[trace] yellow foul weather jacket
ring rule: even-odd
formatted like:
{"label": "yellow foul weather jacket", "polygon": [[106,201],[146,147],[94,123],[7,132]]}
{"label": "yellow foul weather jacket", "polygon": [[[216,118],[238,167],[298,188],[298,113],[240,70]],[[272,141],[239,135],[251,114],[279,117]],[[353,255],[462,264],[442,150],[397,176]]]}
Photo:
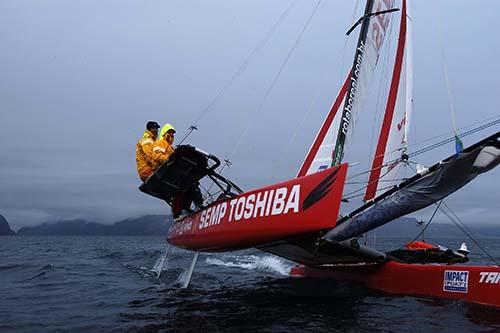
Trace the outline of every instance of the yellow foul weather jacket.
{"label": "yellow foul weather jacket", "polygon": [[154,143],[153,148],[153,160],[157,163],[156,167],[159,167],[163,163],[173,154],[174,150],[172,146],[173,140],[170,144],[166,139],[166,133],[170,130],[175,131],[174,126],[167,124],[162,127],[158,140]]}
{"label": "yellow foul weather jacket", "polygon": [[146,130],[143,135],[143,136],[138,142],[136,146],[136,155],[137,171],[142,181],[144,181],[154,172],[156,165],[153,155],[154,136],[150,131]]}

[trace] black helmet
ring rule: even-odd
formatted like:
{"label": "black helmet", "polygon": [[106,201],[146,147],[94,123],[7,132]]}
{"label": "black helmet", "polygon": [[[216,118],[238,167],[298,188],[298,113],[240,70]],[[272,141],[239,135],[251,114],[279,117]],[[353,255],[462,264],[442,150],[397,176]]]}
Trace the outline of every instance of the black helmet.
{"label": "black helmet", "polygon": [[148,121],[146,125],[146,128],[147,130],[156,129],[160,128],[160,126],[157,122],[153,121]]}

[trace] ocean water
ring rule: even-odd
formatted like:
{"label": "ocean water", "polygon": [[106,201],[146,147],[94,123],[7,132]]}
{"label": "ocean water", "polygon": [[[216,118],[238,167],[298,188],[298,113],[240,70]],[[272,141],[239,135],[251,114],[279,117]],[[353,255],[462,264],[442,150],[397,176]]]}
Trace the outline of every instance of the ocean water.
{"label": "ocean water", "polygon": [[[221,254],[200,254],[189,289],[180,289],[191,261],[193,253],[172,248],[164,269],[158,279],[158,263],[166,249],[166,243],[162,237],[15,237],[0,237],[0,332],[417,332],[500,332],[500,310],[453,300],[445,300],[426,297],[392,296],[345,282],[288,277],[292,262],[255,250]],[[500,243],[498,239],[481,240],[481,244],[500,261]],[[405,243],[403,239],[378,239],[379,248],[393,248]],[[488,257],[481,253],[473,244],[469,244],[474,262],[489,264]],[[432,240],[451,248],[459,248],[461,239]]]}

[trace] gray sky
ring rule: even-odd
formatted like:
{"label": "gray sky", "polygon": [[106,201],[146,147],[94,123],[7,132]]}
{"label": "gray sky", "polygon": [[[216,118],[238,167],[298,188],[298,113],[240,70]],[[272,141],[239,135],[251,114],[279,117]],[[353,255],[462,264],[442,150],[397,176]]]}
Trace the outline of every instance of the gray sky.
{"label": "gray sky", "polygon": [[[240,67],[292,2],[288,0],[224,1],[220,0],[136,1],[0,0],[0,152],[0,211],[15,229],[45,221],[79,217],[110,223],[122,218],[170,212],[165,204],[138,191],[139,180],[135,170],[135,144],[142,133],[146,121],[171,122],[178,129],[178,140]],[[257,51],[245,68],[223,92],[199,123],[200,130],[189,138],[190,143],[223,158],[228,157],[239,143],[227,175],[247,189],[290,178],[295,175],[327,112],[351,63],[357,30],[344,49],[345,33],[352,20],[355,1],[322,1],[266,100],[265,95],[318,1],[298,0],[276,30]],[[443,67],[443,49],[459,128],[500,114],[499,90],[500,56],[499,22],[500,2],[493,0],[476,2],[452,0],[444,1],[418,0],[413,5],[414,41],[414,95],[415,107],[411,138],[413,143],[441,135],[450,135],[452,126]],[[465,222],[494,223],[499,217],[498,169],[480,177],[447,201]],[[351,162],[366,160],[373,145],[374,116],[363,114],[352,140]],[[430,164],[454,152],[451,145],[420,157],[418,161]],[[498,126],[464,140],[466,145],[498,130]],[[360,3],[356,18],[365,5]]]}

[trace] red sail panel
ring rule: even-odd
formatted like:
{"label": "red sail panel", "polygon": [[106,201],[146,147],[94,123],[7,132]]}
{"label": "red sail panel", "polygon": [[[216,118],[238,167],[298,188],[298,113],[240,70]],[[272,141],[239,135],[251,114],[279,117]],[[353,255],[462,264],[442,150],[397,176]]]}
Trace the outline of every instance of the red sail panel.
{"label": "red sail panel", "polygon": [[401,19],[400,26],[399,37],[393,74],[384,117],[375,154],[372,165],[367,188],[364,199],[365,201],[370,200],[375,197],[383,164],[387,144],[393,120],[393,116],[397,98],[399,85],[401,76],[401,72],[405,47],[406,35],[406,1],[403,0],[402,5]]}
{"label": "red sail panel", "polygon": [[256,246],[298,235],[334,227],[337,220],[347,169],[347,164],[343,164],[338,167],[332,168],[306,176],[251,191],[225,200],[217,201],[204,209],[174,224],[169,230],[167,240],[173,245],[191,250],[210,251],[215,252],[242,249]]}
{"label": "red sail panel", "polygon": [[331,108],[306,157],[298,173],[297,177],[301,177],[315,172],[323,170],[331,166],[333,149],[334,149],[335,141],[337,135],[336,131],[339,125],[341,113],[338,112],[341,105],[345,97],[351,75],[349,72]]}

